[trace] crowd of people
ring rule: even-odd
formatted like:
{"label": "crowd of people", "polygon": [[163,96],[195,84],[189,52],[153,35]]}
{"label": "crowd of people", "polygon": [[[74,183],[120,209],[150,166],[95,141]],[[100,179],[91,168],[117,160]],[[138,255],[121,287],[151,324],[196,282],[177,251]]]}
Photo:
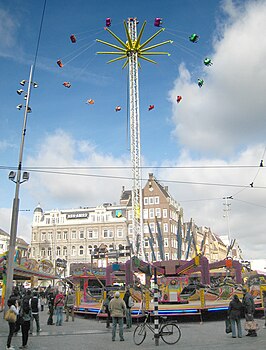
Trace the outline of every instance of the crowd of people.
{"label": "crowd of people", "polygon": [[[7,340],[6,349],[14,350],[15,348],[11,345],[12,337],[21,331],[22,335],[22,345],[18,348],[23,349],[28,349],[28,335],[33,333],[34,324],[36,324],[36,332],[37,334],[41,333],[39,312],[44,311],[44,305],[48,305],[48,315],[47,325],[51,325],[62,326],[63,318],[63,312],[65,309],[66,317],[65,322],[69,322],[69,315],[74,322],[74,313],[75,297],[74,293],[70,290],[65,294],[50,286],[45,289],[47,290],[41,289],[27,289],[15,287],[7,302],[9,308],[16,316],[15,322],[11,321],[8,321],[9,327],[9,332]],[[54,313],[56,316],[56,321],[54,324]]]}
{"label": "crowd of people", "polygon": [[[22,335],[22,345],[18,348],[27,350],[29,334],[33,333],[34,323],[36,326],[36,334],[41,333],[39,313],[44,310],[44,305],[48,305],[48,316],[47,325],[63,326],[63,313],[65,310],[65,322],[68,322],[71,317],[72,323],[75,319],[74,315],[75,295],[70,288],[66,294],[50,286],[46,290],[28,289],[22,289],[14,288],[7,302],[10,311],[16,315],[15,322],[13,320],[8,322],[9,326],[9,332],[7,340],[6,349],[14,349],[11,344],[12,337],[21,331]],[[124,336],[123,332],[124,326],[124,318],[126,321],[126,327],[130,329],[132,326],[132,320],[131,309],[134,305],[134,301],[131,294],[129,286],[126,290],[122,300],[119,290],[115,292],[109,291],[102,305],[102,311],[107,314],[106,323],[106,327],[109,328],[112,321],[112,341],[115,341],[116,337],[117,325],[119,330],[119,335],[120,341],[124,341]],[[247,332],[246,336],[252,337],[256,337],[258,327],[256,321],[254,320],[255,306],[252,295],[245,289],[243,289],[243,297],[242,302],[236,294],[235,294],[229,304],[228,313],[228,318],[230,325],[230,331],[232,334],[232,338],[242,338],[242,330],[241,319],[244,313],[245,321],[245,329]],[[263,292],[263,296],[264,308],[266,303],[266,292]],[[264,309],[264,316],[266,316],[266,307]],[[266,317],[265,324],[264,328],[266,328]],[[54,314],[56,318],[54,323]]]}

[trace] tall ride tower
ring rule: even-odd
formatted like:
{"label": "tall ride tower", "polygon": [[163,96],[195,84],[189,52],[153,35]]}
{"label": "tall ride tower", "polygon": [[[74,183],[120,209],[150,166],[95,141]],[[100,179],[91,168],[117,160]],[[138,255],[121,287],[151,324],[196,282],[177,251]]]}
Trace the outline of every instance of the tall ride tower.
{"label": "tall ride tower", "polygon": [[165,29],[163,28],[160,29],[142,44],[140,43],[146,24],[146,20],[142,26],[139,35],[137,35],[137,18],[130,18],[126,21],[124,21],[124,26],[127,38],[126,43],[122,40],[108,28],[104,28],[122,45],[120,46],[97,39],[97,41],[117,50],[118,51],[97,52],[97,54],[109,54],[119,56],[107,62],[110,63],[120,60],[125,60],[123,68],[128,65],[129,71],[129,91],[130,113],[130,144],[132,168],[133,185],[132,186],[132,221],[133,239],[132,237],[133,254],[145,260],[143,232],[142,190],[141,177],[141,153],[140,130],[139,96],[138,69],[140,66],[139,59],[142,59],[152,63],[156,63],[155,61],[145,56],[154,55],[171,55],[167,52],[160,52],[156,51],[151,52],[150,50],[171,42],[170,40],[147,47],[148,44],[160,33]]}

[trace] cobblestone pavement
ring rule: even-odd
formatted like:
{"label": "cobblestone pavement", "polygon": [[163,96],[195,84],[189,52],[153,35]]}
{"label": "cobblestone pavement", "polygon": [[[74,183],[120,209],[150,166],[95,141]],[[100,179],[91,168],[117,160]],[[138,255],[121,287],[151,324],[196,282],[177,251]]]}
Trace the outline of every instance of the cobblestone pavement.
{"label": "cobblestone pavement", "polygon": [[[41,317],[41,331],[38,336],[35,331],[29,338],[28,345],[29,350],[49,350],[53,349],[60,350],[70,350],[74,349],[81,350],[101,350],[126,349],[137,349],[141,350],[150,349],[163,349],[202,350],[265,350],[266,346],[266,329],[263,329],[264,320],[259,319],[258,321],[260,328],[258,332],[258,337],[254,338],[246,337],[233,339],[230,334],[225,334],[224,328],[224,321],[207,321],[202,324],[198,322],[185,323],[181,323],[180,327],[182,334],[180,341],[174,345],[166,345],[160,338],[159,345],[155,347],[153,336],[148,329],[147,337],[139,347],[135,345],[133,339],[133,333],[136,326],[134,323],[132,330],[124,330],[125,342],[120,342],[118,335],[115,342],[111,342],[111,329],[106,329],[104,322],[79,316],[75,317],[75,322],[64,322],[62,326],[58,327],[54,325],[50,326],[46,324],[48,316],[46,310],[40,313]],[[0,350],[5,349],[8,331],[8,326],[7,322],[3,320],[3,313],[0,313]],[[12,339],[12,345],[17,349],[21,345],[22,339],[20,333]],[[243,330],[243,334],[247,333]]]}

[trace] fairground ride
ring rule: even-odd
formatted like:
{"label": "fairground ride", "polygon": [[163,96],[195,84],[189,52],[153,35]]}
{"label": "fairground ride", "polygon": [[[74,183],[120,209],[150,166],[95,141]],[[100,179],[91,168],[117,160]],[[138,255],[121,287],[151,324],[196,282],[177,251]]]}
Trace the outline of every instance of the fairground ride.
{"label": "fairground ride", "polygon": [[127,22],[123,21],[127,39],[126,43],[121,39],[107,27],[105,28],[116,40],[121,46],[97,39],[97,41],[116,50],[116,51],[97,52],[97,54],[109,54],[119,56],[106,62],[111,63],[121,60],[125,60],[122,68],[128,67],[129,73],[129,95],[130,117],[130,144],[132,168],[132,176],[133,180],[132,191],[132,229],[133,233],[132,242],[132,253],[144,260],[146,260],[144,252],[143,226],[142,207],[141,163],[140,123],[139,104],[139,93],[138,70],[140,66],[139,59],[141,59],[155,64],[157,62],[146,56],[159,55],[171,55],[167,52],[150,51],[153,49],[172,42],[173,41],[169,40],[149,46],[146,46],[165,29],[161,27],[157,32],[141,44],[141,41],[146,24],[145,20],[138,35],[137,34],[137,26],[138,22],[137,18],[128,18]]}

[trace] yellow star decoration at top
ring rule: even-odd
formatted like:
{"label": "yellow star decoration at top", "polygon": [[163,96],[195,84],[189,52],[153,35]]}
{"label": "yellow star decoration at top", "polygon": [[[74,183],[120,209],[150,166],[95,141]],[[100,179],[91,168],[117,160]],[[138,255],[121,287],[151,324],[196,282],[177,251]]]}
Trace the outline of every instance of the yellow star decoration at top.
{"label": "yellow star decoration at top", "polygon": [[120,60],[126,59],[126,60],[122,68],[126,67],[129,61],[129,57],[130,57],[132,53],[137,53],[138,58],[140,58],[149,62],[156,64],[157,62],[145,56],[158,55],[166,55],[170,56],[170,53],[166,52],[150,51],[150,50],[169,43],[171,43],[174,41],[169,40],[147,47],[147,43],[148,44],[160,33],[166,29],[162,28],[159,30],[142,44],[140,42],[147,22],[145,20],[142,26],[138,36],[136,40],[132,41],[127,25],[126,21],[124,21],[124,26],[127,38],[127,41],[125,42],[122,40],[108,28],[104,28],[123,46],[119,46],[97,39],[96,41],[111,47],[117,49],[118,51],[97,52],[97,54],[107,54],[118,55],[119,57],[110,60],[106,63],[111,63]]}

